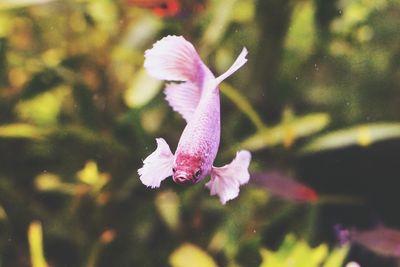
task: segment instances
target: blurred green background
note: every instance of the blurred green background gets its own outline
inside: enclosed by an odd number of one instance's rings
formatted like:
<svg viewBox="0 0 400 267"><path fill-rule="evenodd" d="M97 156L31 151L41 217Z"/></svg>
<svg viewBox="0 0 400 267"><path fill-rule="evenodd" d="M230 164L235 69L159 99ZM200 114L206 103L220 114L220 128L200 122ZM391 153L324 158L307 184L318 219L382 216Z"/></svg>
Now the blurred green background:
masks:
<svg viewBox="0 0 400 267"><path fill-rule="evenodd" d="M171 0L167 1L135 0L0 0L0 266L89 266L263 266L337 267L353 260L364 266L400 266L399 260L380 256L359 246L339 246L333 229L335 224L366 229L380 223L400 229L399 201L400 105L400 0ZM155 191L141 185L137 172L143 161L155 148L155 137L164 137L174 150L185 125L184 120L170 108L163 98L163 83L149 78L143 68L144 52L156 41L169 34L182 35L192 42L205 62L216 75L227 69L244 45L249 50L248 63L221 85L222 129L220 151L216 161L217 167L230 162L239 148L254 152L250 170L264 177L241 187L240 196L223 206L202 184L185 187L175 185L169 178ZM318 194L318 201L280 196L265 183L271 173L308 186Z"/></svg>

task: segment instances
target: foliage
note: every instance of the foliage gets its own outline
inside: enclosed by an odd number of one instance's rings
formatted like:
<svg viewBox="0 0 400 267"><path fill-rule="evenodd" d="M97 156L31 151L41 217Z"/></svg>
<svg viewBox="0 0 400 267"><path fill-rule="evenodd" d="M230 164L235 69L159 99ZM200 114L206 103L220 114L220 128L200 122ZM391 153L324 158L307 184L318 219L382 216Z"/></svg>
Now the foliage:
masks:
<svg viewBox="0 0 400 267"><path fill-rule="evenodd" d="M296 240L292 235L285 236L285 238L280 248L277 252L272 252L265 249L260 250L263 260L261 267L288 266L292 266L294 262L299 267L313 267L322 266L326 267L331 266L340 266L347 254L349 249L349 247L338 248L328 254L328 248L325 243L311 249L305 242Z"/></svg>
<svg viewBox="0 0 400 267"><path fill-rule="evenodd" d="M386 221L400 228L400 218L392 204L399 202L396 181L398 177L400 82L400 58L398 22L400 18L399 0L301 0L178 0L180 9L172 15L157 13L146 1L124 0L2 0L0 4L0 152L0 266L174 266L185 266L191 261L207 266L340 266L351 260L361 261L363 266L371 266L365 252L358 254L347 246L338 247L332 226L340 222L362 227L378 221ZM216 165L221 166L230 161L238 149L247 149L253 152L251 171L261 173L270 170L286 173L316 189L320 198L317 203L292 202L277 198L265 188L252 183L242 187L239 197L223 206L204 187L204 183L189 187L177 186L169 179L157 190L146 189L138 179L137 171L143 159L155 149L154 138L161 136L175 146L184 127L183 119L171 109L163 98L163 83L149 77L143 67L144 52L157 40L169 34L182 35L193 43L201 56L214 73L221 74L245 45L249 51L249 60L245 67L221 85L222 131L220 150Z"/></svg>

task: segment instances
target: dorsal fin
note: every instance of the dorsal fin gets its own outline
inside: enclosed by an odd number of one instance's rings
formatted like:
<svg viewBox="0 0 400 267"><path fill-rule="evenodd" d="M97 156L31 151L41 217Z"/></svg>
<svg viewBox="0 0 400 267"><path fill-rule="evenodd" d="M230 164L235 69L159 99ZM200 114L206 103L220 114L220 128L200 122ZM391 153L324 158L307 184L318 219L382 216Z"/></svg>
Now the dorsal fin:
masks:
<svg viewBox="0 0 400 267"><path fill-rule="evenodd" d="M180 81L183 83L169 83L166 87L165 91L166 99L173 110L181 114L188 123L199 104L202 94L202 90L206 87L217 87L219 83L225 79L241 67L246 61L247 50L244 48L241 53L231 67L223 74L216 79L209 69L201 60L193 45L181 36L167 36L156 42L153 47L145 52L145 59L144 66L150 75L160 80L175 81Z"/></svg>
<svg viewBox="0 0 400 267"><path fill-rule="evenodd" d="M202 77L198 77L199 70L204 66L205 67L192 44L184 39L182 36L167 36L156 42L151 49L145 51L145 59L144 66L151 76L161 80L176 81L189 81L194 82Z"/></svg>
<svg viewBox="0 0 400 267"><path fill-rule="evenodd" d="M178 81L182 81L182 83L168 83L165 90L166 99L173 110L181 114L186 121L188 122L196 109L201 98L204 79L215 79L210 71L201 60L193 45L180 36L167 36L154 44L153 47L145 52L145 61L144 65L150 75L161 80Z"/></svg>

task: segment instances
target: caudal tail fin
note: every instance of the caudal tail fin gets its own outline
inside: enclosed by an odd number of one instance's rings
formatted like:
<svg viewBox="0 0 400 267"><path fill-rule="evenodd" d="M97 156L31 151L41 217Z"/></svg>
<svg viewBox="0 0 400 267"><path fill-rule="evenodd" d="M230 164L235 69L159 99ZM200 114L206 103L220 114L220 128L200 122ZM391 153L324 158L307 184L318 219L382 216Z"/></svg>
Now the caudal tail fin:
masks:
<svg viewBox="0 0 400 267"><path fill-rule="evenodd" d="M201 60L193 45L181 36L176 36L172 35L163 38L155 43L151 49L145 51L145 59L144 66L150 75L160 80L179 81L188 81L195 82L201 80L203 76L209 74L209 70ZM218 84L231 75L244 65L247 61L246 55L249 53L244 47L238 57L229 69L221 75L215 79L217 85Z"/></svg>
<svg viewBox="0 0 400 267"><path fill-rule="evenodd" d="M151 49L145 51L145 59L144 66L150 75L160 80L179 81L196 81L199 72L199 68L202 68L203 64L195 49L191 43L186 40L181 36L173 36L175 35L165 37L155 43Z"/></svg>
<svg viewBox="0 0 400 267"><path fill-rule="evenodd" d="M217 84L221 83L224 80L235 72L240 68L247 62L247 58L246 57L248 53L247 49L244 47L239 55L235 61L228 70L218 77L216 79Z"/></svg>

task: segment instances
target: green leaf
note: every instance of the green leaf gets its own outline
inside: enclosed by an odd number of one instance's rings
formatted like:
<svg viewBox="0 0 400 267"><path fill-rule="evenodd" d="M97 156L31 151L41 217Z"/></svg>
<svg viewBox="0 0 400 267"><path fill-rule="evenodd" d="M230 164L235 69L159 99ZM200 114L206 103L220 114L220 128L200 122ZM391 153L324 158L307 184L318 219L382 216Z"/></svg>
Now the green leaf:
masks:
<svg viewBox="0 0 400 267"><path fill-rule="evenodd" d="M225 95L244 113L258 129L258 130L262 130L266 128L266 127L262 120L252 106L242 94L240 93L234 88L226 83L221 83L220 88L221 92Z"/></svg>
<svg viewBox="0 0 400 267"><path fill-rule="evenodd" d="M296 65L296 67L309 57L313 51L313 46L317 35L315 31L315 27L314 16L315 10L314 6L313 1L305 1L301 2L298 2L293 12L292 22L289 28L285 43L285 46L287 50L287 58L291 63Z"/></svg>
<svg viewBox="0 0 400 267"><path fill-rule="evenodd" d="M45 131L33 125L21 123L16 123L12 124L4 125L0 126L0 138L20 138L37 139L41 138L45 133Z"/></svg>
<svg viewBox="0 0 400 267"><path fill-rule="evenodd" d="M2 0L0 3L0 11L3 10L13 9L18 8L27 7L33 5L45 4L51 2L55 1L53 0Z"/></svg>
<svg viewBox="0 0 400 267"><path fill-rule="evenodd" d="M188 264L192 267L217 267L217 265L213 259L204 251L195 245L188 243L182 245L173 252L170 256L169 260L172 267L184 267L188 266Z"/></svg>
<svg viewBox="0 0 400 267"><path fill-rule="evenodd" d="M216 253L223 251L228 261L233 262L237 256L240 249L246 240L252 239L254 241L259 239L255 236L250 237L245 234L250 221L256 216L257 211L257 207L265 205L269 200L267 192L262 188L253 188L251 187L241 192L240 201L235 205L234 209L230 210L226 217L225 223L221 223L218 229L214 234L208 246L209 250Z"/></svg>
<svg viewBox="0 0 400 267"><path fill-rule="evenodd" d="M23 100L18 103L16 107L16 111L21 119L34 122L35 124L42 125L49 125L57 123L58 116L61 110L62 103L65 97L70 93L71 89L67 86L61 86L51 91L45 92L38 95L32 98L27 100Z"/></svg>
<svg viewBox="0 0 400 267"><path fill-rule="evenodd" d="M305 242L301 240L297 240L292 234L288 234L285 238L282 244L276 252L261 247L260 253L262 258L262 263L259 267L287 267L291 266L302 267L317 267L324 263L323 267L341 267L344 260L348 252L349 247L338 248L329 253L327 244L322 243L316 247L312 248Z"/></svg>
<svg viewBox="0 0 400 267"><path fill-rule="evenodd" d="M344 147L353 145L366 146L379 141L384 140L396 138L400 138L400 123L373 123L369 124L364 124L345 129L334 131L316 138L309 143L304 146L300 151L302 153L311 153L326 150L330 150Z"/></svg>
<svg viewBox="0 0 400 267"><path fill-rule="evenodd" d="M210 52L210 48L213 48L220 40L225 34L225 32L234 17L233 14L234 7L237 1L238 0L220 0L218 1L212 1L210 6L211 10L211 18L207 27L204 31L202 42L202 49L201 47L202 54L208 55Z"/></svg>
<svg viewBox="0 0 400 267"><path fill-rule="evenodd" d="M40 72L36 73L27 83L24 87L21 95L21 99L29 99L34 97L41 93L52 89L60 84L63 80L63 79L58 71L54 69L46 68Z"/></svg>
<svg viewBox="0 0 400 267"><path fill-rule="evenodd" d="M255 5L253 1L251 0L242 0L240 1L234 5L232 15L232 20L237 22L244 23L250 21L254 18L255 9Z"/></svg>
<svg viewBox="0 0 400 267"><path fill-rule="evenodd" d="M0 14L0 38L3 37L7 37L11 32L12 20L12 16L4 12L3 12L1 13ZM3 49L5 48L1 48L0 51ZM1 46L3 44L1 43L0 43ZM0 5L1 6L1 2ZM0 9L1 11L1 8Z"/></svg>
<svg viewBox="0 0 400 267"><path fill-rule="evenodd" d="M283 144L287 147L293 144L294 141L299 138L308 136L322 130L329 124L330 118L328 114L324 113L315 113L291 119L288 121L284 121L275 127L269 128L259 131L255 134L242 141L238 146L249 150L254 151L281 144Z"/></svg>
<svg viewBox="0 0 400 267"><path fill-rule="evenodd" d="M94 1L90 1L87 8L88 12L95 21L99 27L109 33L117 32L118 23L117 21L118 17L117 14L118 10L114 1L108 0L98 0Z"/></svg>
<svg viewBox="0 0 400 267"><path fill-rule="evenodd" d="M346 34L350 34L355 32L355 28L359 27L361 25L367 20L371 13L375 12L384 8L387 6L388 2L387 0L360 0L356 1L338 1L339 6L338 7L342 10L342 14L332 23L332 29L335 33Z"/></svg>

